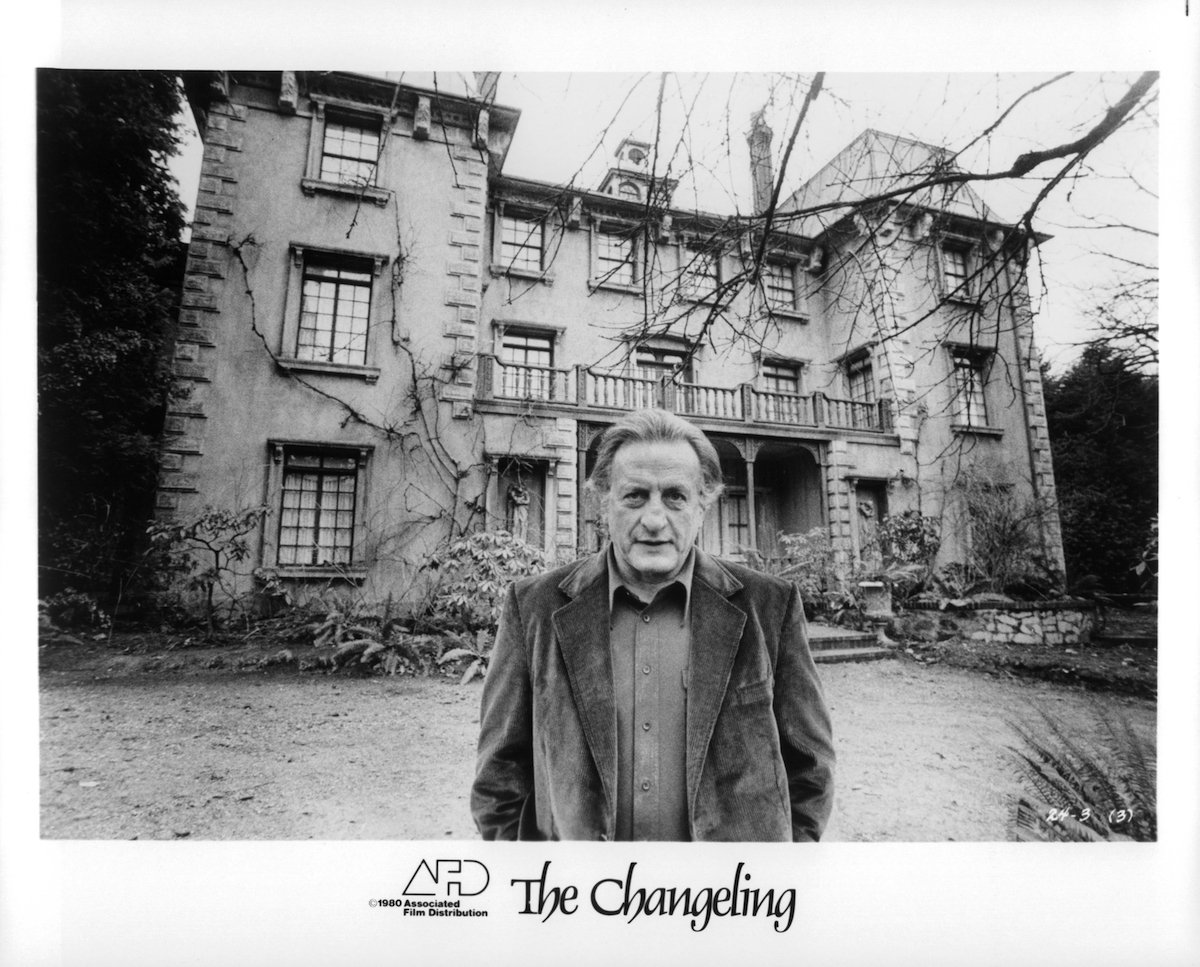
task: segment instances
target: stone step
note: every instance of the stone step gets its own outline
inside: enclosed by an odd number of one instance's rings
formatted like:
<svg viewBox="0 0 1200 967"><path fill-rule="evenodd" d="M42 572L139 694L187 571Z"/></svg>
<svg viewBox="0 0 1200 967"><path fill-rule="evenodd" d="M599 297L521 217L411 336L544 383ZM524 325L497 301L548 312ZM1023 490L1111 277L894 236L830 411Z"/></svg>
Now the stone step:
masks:
<svg viewBox="0 0 1200 967"><path fill-rule="evenodd" d="M823 663L860 662L872 661L895 657L895 653L892 649L884 647L835 647L813 650L814 663Z"/></svg>
<svg viewBox="0 0 1200 967"><path fill-rule="evenodd" d="M810 635L809 642L810 649L814 652L833 649L856 648L875 648L878 644L877 636L870 632L860 632L856 633L842 633L835 637L817 633Z"/></svg>

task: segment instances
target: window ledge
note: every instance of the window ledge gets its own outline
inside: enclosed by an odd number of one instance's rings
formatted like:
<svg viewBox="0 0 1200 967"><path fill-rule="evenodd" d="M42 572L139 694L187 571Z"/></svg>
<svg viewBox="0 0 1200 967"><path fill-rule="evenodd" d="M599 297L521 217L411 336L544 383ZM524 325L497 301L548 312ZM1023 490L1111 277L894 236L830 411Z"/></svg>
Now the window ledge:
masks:
<svg viewBox="0 0 1200 967"><path fill-rule="evenodd" d="M593 290L604 290L639 296L643 294L643 287L639 284L627 284L593 279L589 280L588 287Z"/></svg>
<svg viewBox="0 0 1200 967"><path fill-rule="evenodd" d="M489 269L493 277L513 277L542 283L548 285L552 285L554 280L554 271L550 269L536 271L515 267L509 267L499 264L492 264Z"/></svg>
<svg viewBox="0 0 1200 967"><path fill-rule="evenodd" d="M368 570L364 567L343 566L335 565L279 565L271 570L277 577L285 579L314 580L326 581L335 580L341 580L350 583L362 583L366 578Z"/></svg>
<svg viewBox="0 0 1200 967"><path fill-rule="evenodd" d="M302 178L301 183L302 190L307 196L318 192L323 193L340 195L356 199L360 197L367 199L382 207L386 205L391 192L372 186L358 186L326 181L310 178Z"/></svg>
<svg viewBox="0 0 1200 967"><path fill-rule="evenodd" d="M362 379L371 385L377 382L381 372L379 368L362 365L340 364L315 360L306 360L289 357L276 357L276 363L279 368L289 372L308 372Z"/></svg>
<svg viewBox="0 0 1200 967"><path fill-rule="evenodd" d="M982 436L988 437L1001 438L1004 433L1003 429L995 427L964 424L960 423L954 423L951 428L955 434Z"/></svg>
<svg viewBox="0 0 1200 967"><path fill-rule="evenodd" d="M768 307L768 313L769 317L777 317L805 324L809 323L810 317L808 313L797 310L774 307Z"/></svg>
<svg viewBox="0 0 1200 967"><path fill-rule="evenodd" d="M975 310L981 309L981 300L975 297L956 295L943 295L944 304Z"/></svg>

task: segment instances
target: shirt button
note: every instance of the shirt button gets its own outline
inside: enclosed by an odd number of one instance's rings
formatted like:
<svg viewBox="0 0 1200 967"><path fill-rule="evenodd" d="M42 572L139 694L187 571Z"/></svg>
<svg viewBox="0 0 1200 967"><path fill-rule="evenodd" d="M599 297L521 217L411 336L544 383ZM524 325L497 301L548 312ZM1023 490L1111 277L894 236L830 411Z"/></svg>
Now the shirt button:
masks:
<svg viewBox="0 0 1200 967"><path fill-rule="evenodd" d="M644 613L643 612L642 619L644 623L649 623L651 619L649 615Z"/></svg>
<svg viewBox="0 0 1200 967"><path fill-rule="evenodd" d="M648 791L650 788L650 781L646 780L641 783L641 789L644 791Z"/></svg>
<svg viewBox="0 0 1200 967"><path fill-rule="evenodd" d="M651 722L644 722L642 726L643 731L649 731L651 727Z"/></svg>
<svg viewBox="0 0 1200 967"><path fill-rule="evenodd" d="M643 664L642 669L643 673L648 675L651 671L651 666L648 664Z"/></svg>

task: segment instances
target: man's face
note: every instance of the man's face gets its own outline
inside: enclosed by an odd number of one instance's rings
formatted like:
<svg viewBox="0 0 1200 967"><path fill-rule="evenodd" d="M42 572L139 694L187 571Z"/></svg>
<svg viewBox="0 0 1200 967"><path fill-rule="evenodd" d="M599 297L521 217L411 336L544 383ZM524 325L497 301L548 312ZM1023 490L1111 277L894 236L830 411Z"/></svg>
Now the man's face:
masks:
<svg viewBox="0 0 1200 967"><path fill-rule="evenodd" d="M705 509L701 500L701 471L698 457L690 445L684 441L627 443L619 448L613 460L608 501L608 523L619 572L624 579L643 585L662 585L674 579L682 568L702 523Z"/></svg>

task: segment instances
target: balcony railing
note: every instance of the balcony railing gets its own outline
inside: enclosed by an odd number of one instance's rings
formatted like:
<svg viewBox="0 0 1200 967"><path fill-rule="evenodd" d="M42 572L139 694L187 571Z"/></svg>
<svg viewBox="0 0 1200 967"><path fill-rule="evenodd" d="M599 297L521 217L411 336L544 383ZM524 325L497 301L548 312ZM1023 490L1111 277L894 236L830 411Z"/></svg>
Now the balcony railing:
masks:
<svg viewBox="0 0 1200 967"><path fill-rule="evenodd" d="M744 420L743 391L739 388L721 388L681 382L677 387L675 411L681 414L710 418L740 420Z"/></svg>
<svg viewBox="0 0 1200 967"><path fill-rule="evenodd" d="M582 397L586 405L619 409L646 409L664 406L663 392L664 386L661 380L596 372L578 367L583 388Z"/></svg>
<svg viewBox="0 0 1200 967"><path fill-rule="evenodd" d="M762 422L798 425L816 425L816 397L778 392L768 392L754 391L753 396L755 405L754 412L755 419Z"/></svg>
<svg viewBox="0 0 1200 967"><path fill-rule="evenodd" d="M890 404L885 400L868 403L831 398L820 392L807 395L761 391L748 384L729 388L611 373L579 366L568 369L511 364L487 355L480 357L478 395L482 399L553 403L602 409L627 410L661 407L683 415L721 421L882 432L892 430Z"/></svg>
<svg viewBox="0 0 1200 967"><path fill-rule="evenodd" d="M494 357L486 357L490 362L490 381L493 397L501 399L544 402L575 403L574 385L571 379L571 371L538 366L505 363Z"/></svg>

